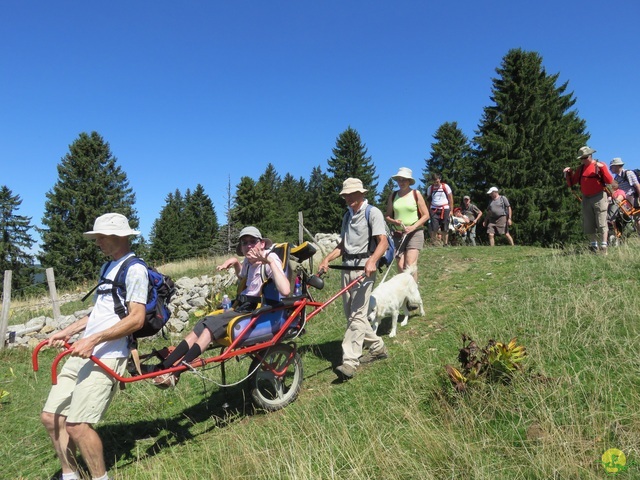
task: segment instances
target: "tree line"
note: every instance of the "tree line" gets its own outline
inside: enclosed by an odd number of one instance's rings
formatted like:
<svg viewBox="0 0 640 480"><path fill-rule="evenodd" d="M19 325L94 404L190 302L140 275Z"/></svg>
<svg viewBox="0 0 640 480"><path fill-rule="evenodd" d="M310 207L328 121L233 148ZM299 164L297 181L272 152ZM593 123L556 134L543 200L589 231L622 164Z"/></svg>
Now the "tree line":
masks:
<svg viewBox="0 0 640 480"><path fill-rule="evenodd" d="M588 142L586 123L573 108L576 100L567 83L558 84L560 74L547 74L538 53L514 49L505 55L492 80L491 105L485 107L474 137L469 139L453 121L443 123L434 134L417 186L424 192L430 183L430 174L437 171L452 188L457 204L466 194L483 210L487 203L486 190L494 184L511 200L514 224L511 231L518 244L552 246L574 243L582 239L578 202L563 182L562 167L574 162L578 148ZM296 242L298 237L298 212L303 212L306 229L312 232L337 232L345 207L339 196L343 180L349 177L359 177L367 190L368 201L384 209L395 186L390 178L380 187L375 164L357 130L349 126L337 138L325 168L320 165L313 167L308 178L295 178L287 172L282 177L271 163L257 179L244 175L234 189L228 186L228 203L221 218L201 184L185 191L176 190L167 195L159 216L154 222L148 239L137 238L133 250L155 264L198 256L224 254L233 251L238 231L245 225L254 225L275 240ZM62 287L94 276L103 259L98 249L82 237L82 232L92 229L94 218L107 211L121 212L128 217L134 229L139 225L135 195L108 144L97 132L80 133L58 165L58 180L46 196L43 227L37 230L42 239L38 255L28 253L33 247L31 219L17 214L22 200L6 186L0 187L0 222L3 234L0 243L0 271L13 270L14 288L20 290L32 284L36 259L44 268L53 267Z"/></svg>

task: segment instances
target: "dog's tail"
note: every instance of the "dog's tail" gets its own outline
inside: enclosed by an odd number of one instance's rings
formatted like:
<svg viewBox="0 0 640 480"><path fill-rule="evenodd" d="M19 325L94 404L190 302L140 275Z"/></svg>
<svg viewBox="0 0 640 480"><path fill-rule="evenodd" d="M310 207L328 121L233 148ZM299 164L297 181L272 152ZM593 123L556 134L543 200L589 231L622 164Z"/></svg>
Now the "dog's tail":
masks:
<svg viewBox="0 0 640 480"><path fill-rule="evenodd" d="M417 262L412 264L411 264L407 267L405 269L403 273L408 273L409 275L413 275L417 270L418 269Z"/></svg>

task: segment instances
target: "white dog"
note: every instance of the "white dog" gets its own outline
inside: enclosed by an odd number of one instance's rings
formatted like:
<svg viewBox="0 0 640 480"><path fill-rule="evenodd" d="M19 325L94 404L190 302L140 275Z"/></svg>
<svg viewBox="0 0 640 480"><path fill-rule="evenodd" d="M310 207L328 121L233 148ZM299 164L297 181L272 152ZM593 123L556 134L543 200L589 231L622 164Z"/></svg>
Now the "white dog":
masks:
<svg viewBox="0 0 640 480"><path fill-rule="evenodd" d="M368 318L374 331L376 333L381 320L387 316L391 315L392 319L392 327L388 337L395 337L397 332L397 322L401 307L404 311L404 318L400 325L403 326L407 325L409 315L408 304L419 306L421 316L425 315L423 304L418 288L417 284L413 277L413 274L417 268L415 264L410 266L403 272L394 276L388 281L377 286L372 292L370 301Z"/></svg>

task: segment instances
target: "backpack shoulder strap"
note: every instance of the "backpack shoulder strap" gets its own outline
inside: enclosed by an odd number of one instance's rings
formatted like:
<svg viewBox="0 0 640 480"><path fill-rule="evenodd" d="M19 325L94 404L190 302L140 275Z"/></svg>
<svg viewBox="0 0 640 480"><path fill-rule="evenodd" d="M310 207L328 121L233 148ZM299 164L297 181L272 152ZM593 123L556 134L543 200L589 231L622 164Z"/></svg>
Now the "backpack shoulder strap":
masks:
<svg viewBox="0 0 640 480"><path fill-rule="evenodd" d="M146 263L134 254L123 262L116 274L112 289L112 295L114 303L114 311L121 319L127 316L127 310L125 305L121 300L117 290L120 289L122 297L126 300L126 277L129 267L134 264L143 264L146 268Z"/></svg>
<svg viewBox="0 0 640 480"><path fill-rule="evenodd" d="M108 261L103 267L100 272L100 275L98 283L82 297L81 302L83 302L98 288L102 285L106 283L113 283L105 279L104 274L104 273L108 268L112 261Z"/></svg>

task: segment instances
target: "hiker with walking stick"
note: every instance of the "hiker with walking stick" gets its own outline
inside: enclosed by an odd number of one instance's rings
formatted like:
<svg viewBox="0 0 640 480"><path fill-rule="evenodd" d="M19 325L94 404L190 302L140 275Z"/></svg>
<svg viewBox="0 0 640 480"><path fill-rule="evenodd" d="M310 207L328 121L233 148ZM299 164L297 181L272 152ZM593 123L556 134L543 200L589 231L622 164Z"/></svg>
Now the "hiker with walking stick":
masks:
<svg viewBox="0 0 640 480"><path fill-rule="evenodd" d="M398 186L398 190L394 191L388 198L385 218L392 228L396 252L398 270L399 274L413 264L417 264L419 253L424 245L424 224L429 221L429 212L425 200L419 191L410 187L416 182L412 175L412 170L402 166L396 175L392 177ZM418 272L416 268L413 275L417 283Z"/></svg>
<svg viewBox="0 0 640 480"><path fill-rule="evenodd" d="M579 184L582 194L583 231L590 238L590 247L592 251L606 254L608 245L607 239L608 231L607 222L608 198L606 193L607 185L613 183L613 178L606 164L596 160L592 156L596 151L587 146L583 146L579 150L577 159L582 163L575 171L568 167L563 170L568 186Z"/></svg>

